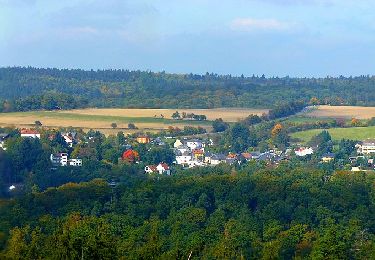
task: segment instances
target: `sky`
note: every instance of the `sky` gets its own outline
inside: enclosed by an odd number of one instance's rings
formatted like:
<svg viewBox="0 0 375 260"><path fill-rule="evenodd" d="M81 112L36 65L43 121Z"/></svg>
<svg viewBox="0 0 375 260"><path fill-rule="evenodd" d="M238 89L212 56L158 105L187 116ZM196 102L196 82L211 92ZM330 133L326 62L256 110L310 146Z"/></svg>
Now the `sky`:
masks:
<svg viewBox="0 0 375 260"><path fill-rule="evenodd" d="M239 75L250 75L313 77L362 75L375 74L375 1L371 0L188 0L63 0L0 0L0 66L24 66L91 69L120 69L162 71L174 73L211 73Z"/></svg>

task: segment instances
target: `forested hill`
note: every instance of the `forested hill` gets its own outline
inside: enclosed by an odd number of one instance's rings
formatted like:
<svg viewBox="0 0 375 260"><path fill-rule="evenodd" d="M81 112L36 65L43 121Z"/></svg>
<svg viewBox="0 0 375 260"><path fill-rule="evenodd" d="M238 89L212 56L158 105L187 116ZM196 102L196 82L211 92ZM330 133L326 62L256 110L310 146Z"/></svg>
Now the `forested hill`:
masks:
<svg viewBox="0 0 375 260"><path fill-rule="evenodd" d="M0 68L0 98L2 111L17 111L37 109L51 109L58 107L65 109L70 108L94 106L99 107L129 107L152 108L200 108L233 107L271 108L280 103L298 100L308 101L315 96L319 103L335 105L356 105L375 106L375 76L328 78L268 78L255 76L251 77L234 77L230 75L204 74L206 75L156 73L140 71L116 70L103 70L93 71L58 69L46 69L14 67L10 68Z"/></svg>

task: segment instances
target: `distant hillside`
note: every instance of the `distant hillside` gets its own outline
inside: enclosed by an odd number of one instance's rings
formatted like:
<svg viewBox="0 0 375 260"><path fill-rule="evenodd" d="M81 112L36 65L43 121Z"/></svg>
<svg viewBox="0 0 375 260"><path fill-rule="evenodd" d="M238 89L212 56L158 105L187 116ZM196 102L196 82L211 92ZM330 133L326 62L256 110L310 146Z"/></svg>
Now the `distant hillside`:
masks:
<svg viewBox="0 0 375 260"><path fill-rule="evenodd" d="M375 106L375 77L364 76L347 78L343 77L337 78L268 78L255 76L251 77L234 77L227 75L208 74L204 75L183 74L185 75L122 70L110 70L86 71L76 69L72 70L25 68L15 67L11 68L0 68L0 111L19 111L41 109L92 107L126 107L149 108L207 108L230 107L273 108L276 104L299 100L307 102L315 96L320 104Z"/></svg>

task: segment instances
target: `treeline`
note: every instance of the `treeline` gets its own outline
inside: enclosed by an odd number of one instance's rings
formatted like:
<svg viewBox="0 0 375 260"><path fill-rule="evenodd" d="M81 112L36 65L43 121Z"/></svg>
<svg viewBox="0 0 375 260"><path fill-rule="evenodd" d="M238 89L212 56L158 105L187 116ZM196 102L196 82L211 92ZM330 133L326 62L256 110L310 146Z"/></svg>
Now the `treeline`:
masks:
<svg viewBox="0 0 375 260"><path fill-rule="evenodd" d="M3 102L2 106L0 106L0 112L26 111L39 110L52 110L69 109L82 108L87 107L89 103L87 99L83 97L75 97L75 96L63 93L46 93L42 95L36 95L25 97L20 98L13 100L7 100Z"/></svg>
<svg viewBox="0 0 375 260"><path fill-rule="evenodd" d="M207 169L194 169L181 176L153 179L138 178L125 173L127 182L112 188L105 181L99 180L78 184L68 184L41 192L36 189L31 193L13 200L3 201L0 205L0 226L2 230L11 229L10 234L2 233L0 237L2 250L1 259L155 259L238 259L375 259L374 199L374 176L369 174L340 172L331 175L321 171L301 168L292 170L286 165L274 170L257 170L254 164L241 171L234 171L224 166Z"/></svg>
<svg viewBox="0 0 375 260"><path fill-rule="evenodd" d="M274 108L279 104L294 102L300 99L307 104L313 97L316 104L375 106L375 94L373 90L375 86L375 77L371 76L328 78L301 78L279 77L270 78L254 76L250 77L234 77L230 75L204 74L206 75L156 73L147 71L111 70L86 71L82 70L22 68L18 67L11 68L0 68L0 98L5 106L9 103L21 98L32 96L42 96L48 93L65 94L78 99L80 106L109 107L167 108L206 108L229 107ZM39 105L26 105L27 109L33 109ZM3 111L8 111L4 106Z"/></svg>
<svg viewBox="0 0 375 260"><path fill-rule="evenodd" d="M291 102L279 105L269 111L269 116L268 114L269 119L273 120L274 119L285 117L295 114L302 111L307 105L302 101L293 101Z"/></svg>

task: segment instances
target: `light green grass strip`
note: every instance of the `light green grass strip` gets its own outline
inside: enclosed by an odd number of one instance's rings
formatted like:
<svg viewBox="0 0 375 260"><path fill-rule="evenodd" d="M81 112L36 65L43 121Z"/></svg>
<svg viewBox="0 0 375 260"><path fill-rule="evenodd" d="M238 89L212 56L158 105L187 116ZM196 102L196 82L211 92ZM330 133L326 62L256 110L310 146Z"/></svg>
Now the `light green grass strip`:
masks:
<svg viewBox="0 0 375 260"><path fill-rule="evenodd" d="M375 138L375 126L370 126L372 127L366 127L344 128L337 128L327 129L327 130L330 134L334 140L348 139L355 140L363 140L369 138ZM318 134L324 130L322 129L315 129L311 130L297 132L290 135L294 138L297 138L303 141L303 142L307 142L311 140L312 137Z"/></svg>

